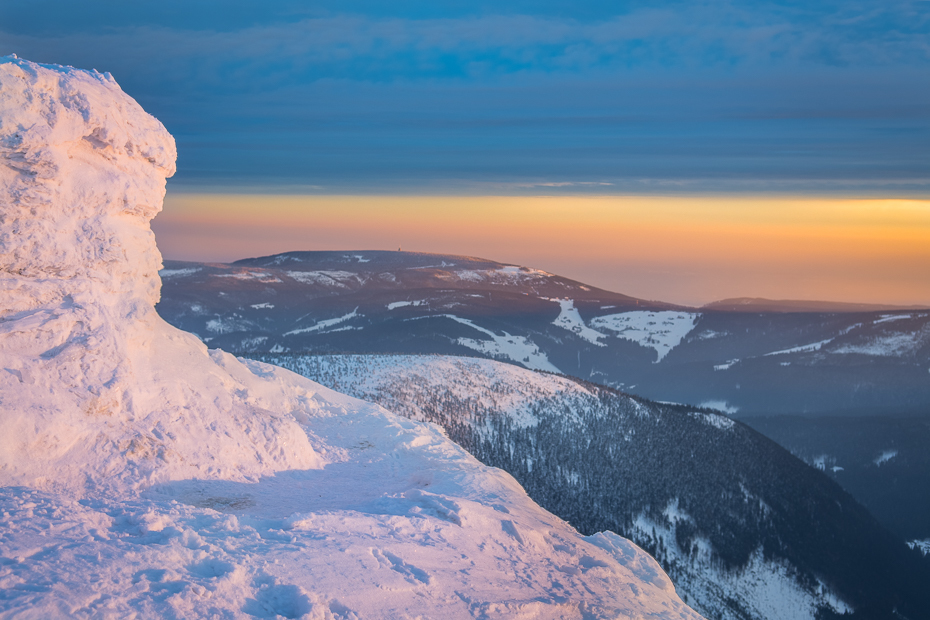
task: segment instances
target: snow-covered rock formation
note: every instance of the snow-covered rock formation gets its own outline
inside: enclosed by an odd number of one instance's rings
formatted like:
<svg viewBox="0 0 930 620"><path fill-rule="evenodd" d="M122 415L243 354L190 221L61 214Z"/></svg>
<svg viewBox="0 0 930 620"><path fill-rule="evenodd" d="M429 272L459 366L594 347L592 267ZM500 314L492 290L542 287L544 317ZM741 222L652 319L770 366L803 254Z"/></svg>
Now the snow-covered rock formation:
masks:
<svg viewBox="0 0 930 620"><path fill-rule="evenodd" d="M584 537L531 501L509 474L481 465L432 426L399 418L379 407L339 394L282 369L208 350L194 337L168 326L152 310L158 296L160 259L148 223L160 208L175 157L173 138L106 75L6 58L0 59L0 591L0 615L39 617L242 617L375 618L379 617L698 618L680 599L656 562L630 542L610 533Z"/></svg>
<svg viewBox="0 0 930 620"><path fill-rule="evenodd" d="M60 67L42 66L11 58L0 64L0 241L0 350L3 354L0 387L3 411L0 456L6 483L82 492L87 488L148 486L157 481L181 477L252 477L280 469L320 467L324 464L291 412L313 409L313 401L299 390L266 385L219 352L211 354L197 339L164 323L153 310L159 296L161 258L148 222L161 210L167 177L175 173L175 140L157 120L147 114L108 76Z"/></svg>

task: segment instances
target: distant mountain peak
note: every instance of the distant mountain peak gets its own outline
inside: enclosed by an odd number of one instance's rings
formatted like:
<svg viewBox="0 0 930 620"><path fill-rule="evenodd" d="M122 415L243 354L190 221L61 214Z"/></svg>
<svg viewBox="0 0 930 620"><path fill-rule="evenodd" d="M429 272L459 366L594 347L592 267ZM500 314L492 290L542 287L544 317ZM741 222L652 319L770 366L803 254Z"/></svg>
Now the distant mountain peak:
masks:
<svg viewBox="0 0 930 620"><path fill-rule="evenodd" d="M707 310L731 312L827 312L844 313L911 310L922 310L928 307L918 305L904 306L885 304L872 304L828 301L810 300L773 300L764 298L746 297L739 297L715 301L704 305L702 309Z"/></svg>

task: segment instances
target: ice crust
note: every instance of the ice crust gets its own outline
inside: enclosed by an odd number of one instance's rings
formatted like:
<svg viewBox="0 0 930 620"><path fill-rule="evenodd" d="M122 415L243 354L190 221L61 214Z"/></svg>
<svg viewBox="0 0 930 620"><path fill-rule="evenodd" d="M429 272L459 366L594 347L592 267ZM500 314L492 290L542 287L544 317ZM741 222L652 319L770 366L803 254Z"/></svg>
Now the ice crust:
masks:
<svg viewBox="0 0 930 620"><path fill-rule="evenodd" d="M0 617L352 618L699 618L677 596L671 583L653 559L630 542L610 533L586 538L532 502L509 474L481 465L433 426L402 419L379 407L339 394L283 369L209 350L194 336L169 326L155 314L161 262L148 222L161 209L166 180L174 171L175 149L172 137L107 75L0 57L0 557Z"/></svg>

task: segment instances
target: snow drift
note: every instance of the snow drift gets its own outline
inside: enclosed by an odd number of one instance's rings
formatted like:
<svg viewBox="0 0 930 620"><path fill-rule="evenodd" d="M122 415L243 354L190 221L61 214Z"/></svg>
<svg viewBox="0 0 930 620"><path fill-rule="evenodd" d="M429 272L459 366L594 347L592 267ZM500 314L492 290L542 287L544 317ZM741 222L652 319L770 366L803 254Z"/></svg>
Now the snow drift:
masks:
<svg viewBox="0 0 930 620"><path fill-rule="evenodd" d="M195 337L166 325L155 313L161 260L148 224L161 208L166 179L174 172L175 148L170 134L105 75L5 57L0 64L0 448L0 613L49 617L101 616L350 618L377 617L698 618L679 598L661 568L635 545L611 533L584 537L531 501L509 474L481 465L431 425L410 422L375 406L331 391L282 369L207 350Z"/></svg>

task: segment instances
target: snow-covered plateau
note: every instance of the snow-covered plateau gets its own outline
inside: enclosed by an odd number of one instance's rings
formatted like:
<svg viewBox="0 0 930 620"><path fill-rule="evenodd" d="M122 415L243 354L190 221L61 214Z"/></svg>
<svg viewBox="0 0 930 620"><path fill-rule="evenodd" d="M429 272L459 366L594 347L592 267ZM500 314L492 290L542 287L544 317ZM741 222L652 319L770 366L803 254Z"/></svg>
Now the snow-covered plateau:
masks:
<svg viewBox="0 0 930 620"><path fill-rule="evenodd" d="M0 616L20 618L276 618L700 618L680 600L659 564L629 541L608 532L585 537L531 501L510 474L480 464L434 426L398 417L378 406L339 394L286 370L207 349L196 337L167 325L153 310L159 296L161 259L148 223L161 208L167 178L175 171L174 139L107 75L6 57L0 59L0 412Z"/></svg>

